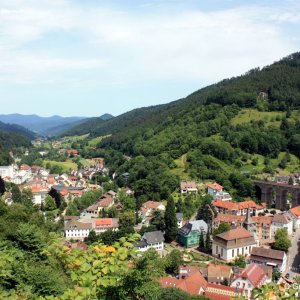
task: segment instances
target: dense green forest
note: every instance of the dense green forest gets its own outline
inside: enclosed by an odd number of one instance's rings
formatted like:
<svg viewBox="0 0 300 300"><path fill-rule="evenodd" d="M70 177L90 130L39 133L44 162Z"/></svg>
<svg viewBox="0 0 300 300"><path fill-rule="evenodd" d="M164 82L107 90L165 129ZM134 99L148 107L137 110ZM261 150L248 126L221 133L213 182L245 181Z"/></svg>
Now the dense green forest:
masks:
<svg viewBox="0 0 300 300"><path fill-rule="evenodd" d="M27 148L31 147L31 143L29 139L18 133L12 132L8 132L0 131L0 165L7 165L11 163L12 163L12 159L10 155L9 154L10 151L14 150L14 151L18 148L23 147Z"/></svg>
<svg viewBox="0 0 300 300"><path fill-rule="evenodd" d="M33 140L36 136L37 135L33 132L29 130L22 126L15 124L10 124L4 123L0 121L0 131L15 133L16 133L25 137L28 139Z"/></svg>
<svg viewBox="0 0 300 300"><path fill-rule="evenodd" d="M107 121L94 119L74 128L65 134L78 134L89 133L91 137L112 134L100 142L95 149L87 149L82 142L83 151L80 153L85 157L104 157L112 173L117 172L117 185L122 186L128 185L134 189L138 198L166 199L178 187L180 178L193 178L201 180L217 180L237 197L255 196L251 178L257 173L273 173L278 169L285 169L288 164L293 164L297 168L300 156L300 53L295 53L269 66L259 69L254 69L241 76L225 80L200 90L183 99L163 105L137 109ZM186 160L180 168L176 162ZM129 176L125 179L122 174L128 172Z"/></svg>

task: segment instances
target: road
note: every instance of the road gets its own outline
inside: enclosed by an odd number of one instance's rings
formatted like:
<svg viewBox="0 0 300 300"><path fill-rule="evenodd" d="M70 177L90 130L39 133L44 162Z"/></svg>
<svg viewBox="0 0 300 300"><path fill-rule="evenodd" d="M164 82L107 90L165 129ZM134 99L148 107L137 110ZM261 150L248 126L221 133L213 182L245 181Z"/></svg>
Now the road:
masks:
<svg viewBox="0 0 300 300"><path fill-rule="evenodd" d="M300 276L300 232L299 230L295 233L295 237L292 240L292 245L289 250L288 257L288 262L287 273L290 273L290 278L292 279L293 277Z"/></svg>

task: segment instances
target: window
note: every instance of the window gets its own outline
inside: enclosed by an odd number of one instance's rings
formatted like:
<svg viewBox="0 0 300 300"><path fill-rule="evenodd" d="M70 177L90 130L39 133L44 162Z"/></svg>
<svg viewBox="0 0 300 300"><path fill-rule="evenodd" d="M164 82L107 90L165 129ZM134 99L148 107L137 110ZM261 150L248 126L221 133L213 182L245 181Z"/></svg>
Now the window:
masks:
<svg viewBox="0 0 300 300"><path fill-rule="evenodd" d="M232 257L234 257L234 248L232 251Z"/></svg>

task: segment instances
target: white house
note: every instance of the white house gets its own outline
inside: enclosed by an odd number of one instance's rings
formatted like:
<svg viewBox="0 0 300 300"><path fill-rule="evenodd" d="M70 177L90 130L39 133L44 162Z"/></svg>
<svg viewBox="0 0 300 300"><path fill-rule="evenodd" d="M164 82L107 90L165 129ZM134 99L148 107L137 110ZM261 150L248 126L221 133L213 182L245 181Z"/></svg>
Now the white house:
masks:
<svg viewBox="0 0 300 300"><path fill-rule="evenodd" d="M299 228L300 228L300 206L296 206L298 207L291 208L289 211L289 214L291 218L293 221L293 229L296 230Z"/></svg>
<svg viewBox="0 0 300 300"><path fill-rule="evenodd" d="M14 176L14 169L13 165L9 165L11 166L0 166L0 177L4 178L6 177L10 177L12 179Z"/></svg>
<svg viewBox="0 0 300 300"><path fill-rule="evenodd" d="M119 219L117 218L96 218L98 219L94 219L93 225L94 225L93 227L96 233L96 234L100 234L108 230L116 231L119 227Z"/></svg>
<svg viewBox="0 0 300 300"><path fill-rule="evenodd" d="M92 223L86 223L80 222L76 220L75 220L68 222L65 226L65 233L66 239L82 240L87 237L92 229Z"/></svg>
<svg viewBox="0 0 300 300"><path fill-rule="evenodd" d="M48 188L42 187L36 187L34 185L31 189L33 195L33 199L32 200L34 204L41 205L43 203L44 203L46 197L47 197L49 190Z"/></svg>
<svg viewBox="0 0 300 300"><path fill-rule="evenodd" d="M144 203L140 209L139 214L139 215L142 219L142 223L148 224L150 219L152 218L154 211L161 210L161 211L165 211L165 207L163 203L161 202L152 201L148 201Z"/></svg>
<svg viewBox="0 0 300 300"><path fill-rule="evenodd" d="M223 233L219 234L213 239L212 246L212 255L228 262L235 260L238 256L249 256L253 247L257 246L255 239L251 233L244 228L236 228Z"/></svg>
<svg viewBox="0 0 300 300"><path fill-rule="evenodd" d="M277 269L281 273L285 271L287 266L287 256L285 252L280 250L268 249L260 247L253 247L250 258L249 259L251 263L255 263L259 265L263 265L270 266Z"/></svg>
<svg viewBox="0 0 300 300"><path fill-rule="evenodd" d="M164 234L160 231L155 231L151 232L148 232L144 234L140 242L134 245L138 248L138 251L142 251L142 252L146 251L151 248L153 248L157 251L160 251L164 249Z"/></svg>
<svg viewBox="0 0 300 300"><path fill-rule="evenodd" d="M197 181L182 181L180 185L181 193L181 194L192 193L197 193L198 189L196 182Z"/></svg>
<svg viewBox="0 0 300 300"><path fill-rule="evenodd" d="M293 231L293 221L291 217L287 214L275 214L272 221L271 230L272 238L274 238L276 233L278 229L286 228L288 233L288 235L292 235Z"/></svg>
<svg viewBox="0 0 300 300"><path fill-rule="evenodd" d="M223 186L222 186L215 182L216 183L211 183L207 184L207 190L208 194L212 196L214 200L217 193L219 193L223 192Z"/></svg>
<svg viewBox="0 0 300 300"><path fill-rule="evenodd" d="M231 287L242 289L246 292L248 299L251 299L251 293L254 288L259 288L266 283L270 282L270 280L265 272L259 265L255 264L250 264L250 265L240 272L241 273L236 274L231 284Z"/></svg>

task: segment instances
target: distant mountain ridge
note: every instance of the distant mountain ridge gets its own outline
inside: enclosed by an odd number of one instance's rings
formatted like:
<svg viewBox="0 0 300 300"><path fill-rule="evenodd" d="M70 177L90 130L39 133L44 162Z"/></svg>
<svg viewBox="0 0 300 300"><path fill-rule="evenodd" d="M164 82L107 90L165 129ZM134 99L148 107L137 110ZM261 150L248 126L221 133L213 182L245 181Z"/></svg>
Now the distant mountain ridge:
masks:
<svg viewBox="0 0 300 300"><path fill-rule="evenodd" d="M0 121L4 123L15 124L19 125L43 135L55 136L68 129L88 120L90 118L77 116L73 117L64 117L55 115L48 117L42 117L34 114L30 115L26 115L15 113L17 114L4 114L0 115ZM103 120L107 120L113 117L113 116L109 114L105 114L98 118L103 118Z"/></svg>
<svg viewBox="0 0 300 300"><path fill-rule="evenodd" d="M5 115L1 114L0 117L0 121L7 123L20 125L24 127L37 132L44 135L52 135L50 128L57 126L61 126L67 124L71 124L78 121L86 119L85 117L63 117L55 115L50 117L43 117L33 114L34 115L11 114Z"/></svg>

